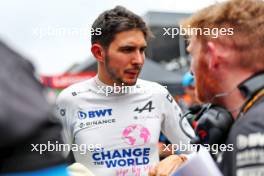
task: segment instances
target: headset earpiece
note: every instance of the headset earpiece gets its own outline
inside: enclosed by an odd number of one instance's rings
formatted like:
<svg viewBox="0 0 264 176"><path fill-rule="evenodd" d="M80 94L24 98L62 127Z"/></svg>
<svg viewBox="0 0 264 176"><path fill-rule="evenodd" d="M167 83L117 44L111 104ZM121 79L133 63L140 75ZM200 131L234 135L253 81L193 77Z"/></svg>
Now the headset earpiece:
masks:
<svg viewBox="0 0 264 176"><path fill-rule="evenodd" d="M191 143L200 144L208 144L210 145L215 144L219 144L224 143L230 128L232 125L234 120L230 112L219 106L213 105L208 105L198 114L197 119L198 119L196 128L195 129L195 133L197 137L191 141Z"/></svg>

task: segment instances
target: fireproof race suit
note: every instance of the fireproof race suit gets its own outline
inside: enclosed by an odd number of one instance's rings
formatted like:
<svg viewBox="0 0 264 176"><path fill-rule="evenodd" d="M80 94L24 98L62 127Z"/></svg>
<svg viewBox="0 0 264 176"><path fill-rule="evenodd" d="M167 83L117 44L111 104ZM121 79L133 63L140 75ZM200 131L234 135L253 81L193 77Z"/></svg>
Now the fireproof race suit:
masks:
<svg viewBox="0 0 264 176"><path fill-rule="evenodd" d="M138 79L136 86L128 86L132 89L127 90L124 86L122 90L112 86L110 87L101 82L97 76L88 80L71 86L63 91L59 96L57 100L57 112L64 127L64 138L67 144L70 144L76 161L84 165L88 168L96 175L100 176L129 175L138 176L147 175L150 167L159 162L159 155L158 142L160 131L164 133L173 144L185 144L190 143L188 139L180 129L179 122L181 111L169 93L166 88L156 83ZM183 121L184 128L191 133L193 132L187 121Z"/></svg>

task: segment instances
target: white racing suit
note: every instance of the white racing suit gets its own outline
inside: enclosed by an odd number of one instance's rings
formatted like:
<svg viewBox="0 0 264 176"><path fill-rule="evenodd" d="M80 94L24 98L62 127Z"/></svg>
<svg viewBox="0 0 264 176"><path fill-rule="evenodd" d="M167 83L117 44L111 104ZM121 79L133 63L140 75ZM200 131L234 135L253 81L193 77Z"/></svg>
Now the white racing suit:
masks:
<svg viewBox="0 0 264 176"><path fill-rule="evenodd" d="M59 96L57 100L57 111L60 119L64 127L64 138L66 143L75 147L73 153L76 161L84 165L88 168L97 176L123 176L130 175L137 176L148 175L149 168L159 162L159 153L158 144L159 136L161 131L165 134L172 143L177 144L181 143L185 144L189 143L189 140L180 129L179 122L180 116L182 112L169 93L166 88L156 83L138 79L137 83L128 90L115 89L111 87L113 91L109 91L108 87L99 80L97 76L88 80L71 86L63 91ZM184 120L183 127L191 133L193 132L187 121ZM81 148L86 147L86 151L77 149L76 144Z"/></svg>

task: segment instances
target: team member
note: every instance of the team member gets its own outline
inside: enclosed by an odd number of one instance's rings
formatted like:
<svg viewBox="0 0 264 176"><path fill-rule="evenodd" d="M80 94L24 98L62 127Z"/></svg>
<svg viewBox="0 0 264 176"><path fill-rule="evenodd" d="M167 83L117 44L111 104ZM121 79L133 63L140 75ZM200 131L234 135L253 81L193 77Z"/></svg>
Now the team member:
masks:
<svg viewBox="0 0 264 176"><path fill-rule="evenodd" d="M188 143L188 140L179 127L179 119L181 112L178 106L165 88L156 83L137 79L145 59L144 51L147 46L146 41L149 35L149 31L145 23L140 17L124 8L119 6L104 12L94 22L92 28L95 30L100 31L101 35L92 35L91 41L92 43L91 51L98 62L98 72L97 76L89 80L73 85L62 92L59 96L57 102L60 117L65 129L65 138L67 143L80 145L84 144L88 145L100 146L99 149L89 150L83 154L78 151L73 151L76 161L81 163L88 167L94 174L99 176L122 175L147 175L150 167L159 161L158 139L161 130L173 143ZM186 127L191 129L187 121L185 123Z"/></svg>
<svg viewBox="0 0 264 176"><path fill-rule="evenodd" d="M264 1L260 0L233 0L210 6L195 14L184 23L193 28L226 28L221 31L225 31L231 28L233 31L233 35L222 35L217 38L213 38L210 36L203 35L191 36L188 49L193 58L191 65L191 69L195 76L196 92L199 99L204 102L210 102L224 107L231 112L235 121L229 133L226 144L233 144L234 150L223 153L222 158L218 158L220 169L225 176L260 175L264 175L264 164L263 160L264 152L264 123L263 119L264 109L264 61L263 57L264 53ZM176 156L172 156L151 171L151 175L155 175L161 173L167 176L173 167L178 167L183 161Z"/></svg>

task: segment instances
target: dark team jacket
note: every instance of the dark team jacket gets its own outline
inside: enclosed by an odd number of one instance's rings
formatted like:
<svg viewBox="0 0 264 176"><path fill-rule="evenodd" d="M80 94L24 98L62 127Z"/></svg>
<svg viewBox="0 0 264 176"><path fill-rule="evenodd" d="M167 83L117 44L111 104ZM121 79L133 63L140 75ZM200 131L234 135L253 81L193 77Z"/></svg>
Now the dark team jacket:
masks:
<svg viewBox="0 0 264 176"><path fill-rule="evenodd" d="M224 176L257 176L264 175L264 97L261 97L245 114L245 115L236 120L230 131L226 144L233 144L234 150L228 152L224 152L222 156L222 160L220 162L220 170L223 172Z"/></svg>
<svg viewBox="0 0 264 176"><path fill-rule="evenodd" d="M41 155L38 151L34 150L32 144L47 144L49 140L52 143L60 142L60 136L61 126L56 122L51 120L52 118L52 109L44 97L43 87L34 76L34 69L31 63L23 58L18 54L0 41L0 174L3 173L18 172L36 170L57 165L64 163L64 159L61 154L61 152L45 152Z"/></svg>

